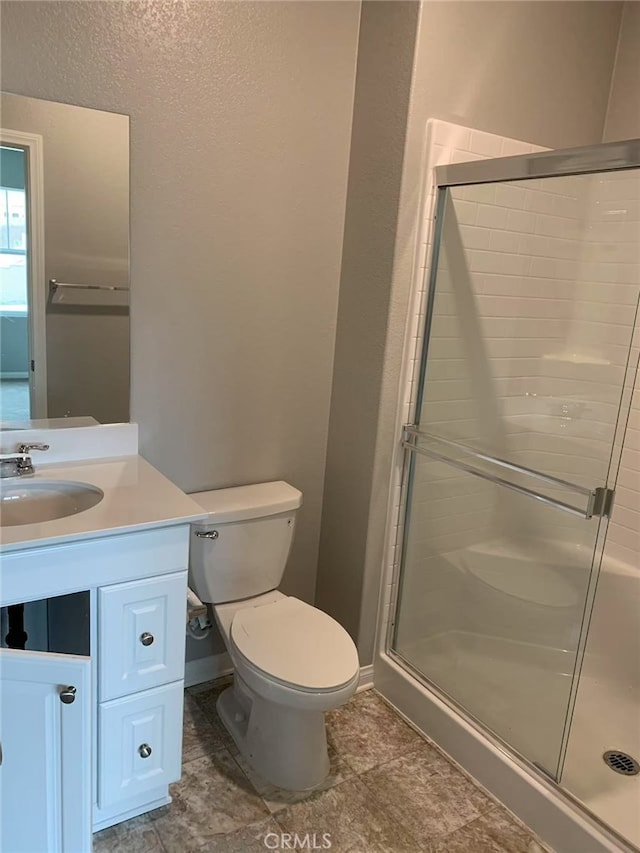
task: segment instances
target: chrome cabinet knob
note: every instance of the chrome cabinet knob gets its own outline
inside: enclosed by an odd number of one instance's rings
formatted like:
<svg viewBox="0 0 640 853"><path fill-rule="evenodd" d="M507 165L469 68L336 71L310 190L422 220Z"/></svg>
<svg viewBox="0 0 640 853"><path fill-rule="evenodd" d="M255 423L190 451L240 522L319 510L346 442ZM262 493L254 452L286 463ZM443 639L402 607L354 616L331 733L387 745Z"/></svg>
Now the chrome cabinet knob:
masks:
<svg viewBox="0 0 640 853"><path fill-rule="evenodd" d="M150 646L154 641L154 637L151 633L147 632L143 632L140 636L140 641L143 646Z"/></svg>
<svg viewBox="0 0 640 853"><path fill-rule="evenodd" d="M196 531L195 533L196 537L209 539L214 540L219 537L219 533L216 529L211 531Z"/></svg>
<svg viewBox="0 0 640 853"><path fill-rule="evenodd" d="M148 758L152 753L152 749L150 745L144 743L139 746L138 751L139 755L144 759Z"/></svg>
<svg viewBox="0 0 640 853"><path fill-rule="evenodd" d="M60 699L63 704L72 704L75 700L77 691L75 686L68 686L61 690L59 695Z"/></svg>

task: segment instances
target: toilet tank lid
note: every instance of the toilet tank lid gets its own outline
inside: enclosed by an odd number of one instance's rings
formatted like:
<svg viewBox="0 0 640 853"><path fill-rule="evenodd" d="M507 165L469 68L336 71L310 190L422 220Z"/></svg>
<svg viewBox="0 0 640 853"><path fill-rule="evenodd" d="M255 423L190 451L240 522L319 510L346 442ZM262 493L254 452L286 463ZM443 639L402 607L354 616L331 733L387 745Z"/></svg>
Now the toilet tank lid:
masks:
<svg viewBox="0 0 640 853"><path fill-rule="evenodd" d="M231 522L274 515L298 509L302 503L302 492L283 481L270 482L201 492L190 495L209 515L209 521L218 523Z"/></svg>

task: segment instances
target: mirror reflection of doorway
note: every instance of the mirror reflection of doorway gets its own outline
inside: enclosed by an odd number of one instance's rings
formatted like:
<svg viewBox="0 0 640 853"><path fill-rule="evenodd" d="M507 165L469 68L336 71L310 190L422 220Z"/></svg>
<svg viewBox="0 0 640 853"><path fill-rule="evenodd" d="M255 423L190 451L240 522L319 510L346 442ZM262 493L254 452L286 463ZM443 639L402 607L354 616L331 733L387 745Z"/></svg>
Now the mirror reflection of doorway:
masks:
<svg viewBox="0 0 640 853"><path fill-rule="evenodd" d="M28 299L26 188L26 160L24 149L1 145L0 150L0 356L0 410L3 420L25 420L31 418L30 387L30 366L28 316L29 312Z"/></svg>
<svg viewBox="0 0 640 853"><path fill-rule="evenodd" d="M19 421L46 417L46 384L41 349L45 341L40 330L44 328L44 302L42 290L42 259L43 255L41 137L21 134L2 129L0 140L0 421Z"/></svg>

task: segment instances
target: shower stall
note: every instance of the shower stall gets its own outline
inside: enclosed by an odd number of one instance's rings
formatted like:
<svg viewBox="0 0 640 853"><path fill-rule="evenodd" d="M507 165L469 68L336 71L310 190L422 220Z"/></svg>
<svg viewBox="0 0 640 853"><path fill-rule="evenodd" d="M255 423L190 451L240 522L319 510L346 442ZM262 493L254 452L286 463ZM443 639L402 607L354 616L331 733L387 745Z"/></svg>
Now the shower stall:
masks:
<svg viewBox="0 0 640 853"><path fill-rule="evenodd" d="M640 140L443 166L435 169L436 211L415 407L401 437L404 461L399 541L401 556L383 655L405 685L400 689L388 676L390 698L487 785L497 780L499 760L519 775L496 782L496 792L537 829L518 788L522 780L580 820L614 846L640 845L640 395L638 384L640 269Z"/></svg>

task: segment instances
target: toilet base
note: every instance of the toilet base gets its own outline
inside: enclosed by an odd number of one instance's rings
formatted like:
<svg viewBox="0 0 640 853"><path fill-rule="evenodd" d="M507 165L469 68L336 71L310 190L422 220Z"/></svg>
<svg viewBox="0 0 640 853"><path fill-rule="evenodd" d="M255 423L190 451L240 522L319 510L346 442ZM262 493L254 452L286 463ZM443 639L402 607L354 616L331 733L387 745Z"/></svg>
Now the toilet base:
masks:
<svg viewBox="0 0 640 853"><path fill-rule="evenodd" d="M321 785L329 774L329 761L323 711L312 711L293 708L264 699L248 687L236 673L234 685L222 692L217 701L217 708L219 715L243 757L259 775L272 784L283 789L296 791L313 789Z"/></svg>

